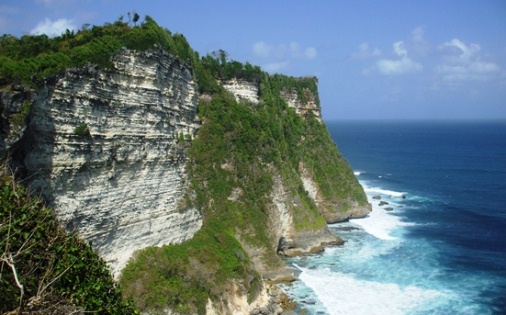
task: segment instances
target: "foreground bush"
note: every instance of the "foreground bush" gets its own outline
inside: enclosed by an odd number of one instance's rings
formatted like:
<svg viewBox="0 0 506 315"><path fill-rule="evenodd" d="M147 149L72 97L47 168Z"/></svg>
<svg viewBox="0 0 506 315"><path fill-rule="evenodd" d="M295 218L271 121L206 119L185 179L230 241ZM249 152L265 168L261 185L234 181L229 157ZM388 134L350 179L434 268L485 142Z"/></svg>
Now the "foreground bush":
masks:
<svg viewBox="0 0 506 315"><path fill-rule="evenodd" d="M79 310L87 311L99 314L136 314L137 312L131 304L123 302L119 291L105 263L91 248L74 233L68 233L63 230L56 220L52 209L45 207L41 200L30 195L22 185L16 183L4 165L0 170L0 313L16 310L18 314L30 314L34 312L45 314L66 314Z"/></svg>

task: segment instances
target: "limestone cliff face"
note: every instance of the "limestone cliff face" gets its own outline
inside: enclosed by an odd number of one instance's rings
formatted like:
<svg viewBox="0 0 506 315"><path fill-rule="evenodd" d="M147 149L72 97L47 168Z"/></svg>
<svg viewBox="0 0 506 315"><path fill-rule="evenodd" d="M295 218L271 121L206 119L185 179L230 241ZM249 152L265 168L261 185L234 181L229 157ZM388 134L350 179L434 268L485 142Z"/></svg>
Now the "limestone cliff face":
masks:
<svg viewBox="0 0 506 315"><path fill-rule="evenodd" d="M238 102L245 100L250 102L254 104L258 104L259 100L259 89L258 82L250 82L250 81L233 78L234 79L221 81L222 86L228 91L232 93L235 97Z"/></svg>
<svg viewBox="0 0 506 315"><path fill-rule="evenodd" d="M344 221L353 218L359 218L365 216L372 211L370 204L360 205L356 200L350 199L336 199L330 200L324 197L311 171L303 163L302 162L299 167L299 171L302 183L309 196L316 204L328 223L332 223ZM284 197L283 184L274 184L272 199L276 210L271 215L273 225L272 230L281 231L280 235L287 236L297 248L297 252L307 252L313 250L309 244L319 244L319 240L323 243L334 242L329 234L327 229L320 231L314 231L312 234L304 233L300 235L293 228L293 219L292 215L293 201ZM325 124L322 119L318 96L308 88L303 88L299 91L294 88L283 88L280 92L282 97L290 107L295 109L296 113L304 117L311 112L321 124ZM233 94L237 100L247 100L254 104L259 103L259 83L242 80L234 79L222 82L225 89ZM308 77L300 79L309 80L313 80L316 86L318 82L316 77ZM306 240L303 242L297 241L302 239ZM309 241L313 238L313 242Z"/></svg>
<svg viewBox="0 0 506 315"><path fill-rule="evenodd" d="M314 114L321 123L322 121L321 110L318 99L318 95L316 95L306 88L302 92L303 96L302 100L296 89L288 89L286 88L281 91L281 95L287 103L289 107L294 108L297 113L303 116L310 112ZM221 81L223 87L234 95L237 101L245 100L250 102L253 104L258 104L260 96L259 93L259 82L233 78L234 79ZM313 77L308 77L307 80L314 80L317 84L317 78Z"/></svg>
<svg viewBox="0 0 506 315"><path fill-rule="evenodd" d="M23 138L13 149L14 159L22 163L30 187L42 193L55 209L60 220L70 228L76 228L110 264L115 272L120 270L134 251L149 246L181 242L192 237L202 224L201 214L194 208L187 208L182 200L188 186L186 167L187 158L185 142L180 137L192 138L200 125L196 117L197 97L190 69L163 51L137 52L124 49L112 59L115 66L111 69L99 69L91 65L83 69L70 69L46 82L45 86L32 101L32 109Z"/></svg>
<svg viewBox="0 0 506 315"><path fill-rule="evenodd" d="M192 195L189 181L187 148L201 125L196 115L198 98L190 67L161 50L141 52L123 49L112 58L112 68L104 69L91 65L78 69L69 69L40 83L36 91L13 85L11 90L0 94L0 108L3 112L0 136L0 155L7 151L30 188L42 194L55 209L59 220L70 229L76 229L108 262L116 276L135 251L151 246L182 242L191 238L202 226L202 216L198 209L188 205ZM339 200L325 200L311 171L301 162L299 170L294 171L296 180L284 178L278 169L270 165L273 184L268 207L268 236L272 246L257 247L239 239L256 269L265 279L278 280L294 279L293 273L280 261L267 263L263 257L275 257L275 250L283 239L282 254L290 256L318 251L326 244L338 244L342 241L330 232L324 224L367 214L369 209L356 207L347 200L349 210L342 212L331 210L340 209ZM303 117L311 112L323 127L317 92L307 88L297 89L284 88L280 92L287 104ZM220 82L240 103L259 104L260 83L233 79ZM266 297L248 306L246 292L231 294L238 297L235 308L249 311L267 301ZM302 187L314 204L309 208L307 198L294 191L294 185ZM233 188L228 199L236 203L241 191Z"/></svg>
<svg viewBox="0 0 506 315"><path fill-rule="evenodd" d="M299 170L304 188L308 193L309 197L313 200L318 207L320 211L324 216L328 224L333 223L342 222L354 218L362 218L368 215L372 211L371 204L366 204L362 205L352 198L336 199L330 200L324 197L316 182L314 180L313 175L309 169L302 163L300 163ZM340 210L342 209L347 209L344 211Z"/></svg>
<svg viewBox="0 0 506 315"><path fill-rule="evenodd" d="M303 116L309 112L313 113L315 117L317 117L318 121L322 122L321 109L318 104L317 95L315 95L308 89L303 89L302 93L304 97L301 99L298 92L294 89L285 89L281 91L281 96L285 99L289 106L295 109L297 113ZM310 78L316 81L316 78Z"/></svg>

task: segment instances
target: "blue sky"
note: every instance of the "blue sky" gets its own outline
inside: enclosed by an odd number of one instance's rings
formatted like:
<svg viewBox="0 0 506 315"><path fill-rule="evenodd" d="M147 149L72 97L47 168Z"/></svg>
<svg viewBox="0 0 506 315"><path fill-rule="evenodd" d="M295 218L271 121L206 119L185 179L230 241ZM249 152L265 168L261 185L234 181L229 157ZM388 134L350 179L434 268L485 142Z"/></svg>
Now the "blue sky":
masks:
<svg viewBox="0 0 506 315"><path fill-rule="evenodd" d="M315 75L318 79L324 120L343 119L349 120L366 119L506 119L506 1L471 0L377 1L312 0L201 1L182 0L162 1L88 0L0 0L0 34L6 33L18 36L40 32L51 34L58 33L68 28L78 30L83 24L100 25L106 22L113 22L123 15L135 11L143 18L148 15L173 32L184 34L193 48L203 55L219 49L227 51L232 59L261 66L264 70L296 76Z"/></svg>

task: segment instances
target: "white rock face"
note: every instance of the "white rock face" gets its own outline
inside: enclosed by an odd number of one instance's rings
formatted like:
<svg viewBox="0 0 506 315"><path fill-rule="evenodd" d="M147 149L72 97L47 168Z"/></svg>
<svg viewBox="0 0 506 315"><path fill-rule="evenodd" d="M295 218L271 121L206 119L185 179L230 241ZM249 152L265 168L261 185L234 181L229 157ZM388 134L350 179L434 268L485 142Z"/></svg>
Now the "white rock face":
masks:
<svg viewBox="0 0 506 315"><path fill-rule="evenodd" d="M244 80L239 80L235 78L231 80L221 81L222 84L225 89L233 94L238 102L241 100L246 100L254 104L258 104L259 100L259 88L257 82L252 82Z"/></svg>
<svg viewBox="0 0 506 315"><path fill-rule="evenodd" d="M293 216L289 205L291 201L290 194L286 190L286 188L282 181L281 176L274 176L273 188L271 196L274 206L271 211L273 211L269 217L271 221L271 225L276 228L271 229L277 232L276 239L282 236L292 239L295 235L295 231L293 221Z"/></svg>
<svg viewBox="0 0 506 315"><path fill-rule="evenodd" d="M137 52L124 49L113 60L115 69L100 70L92 66L82 69L71 69L53 82L49 82L44 94L40 92L23 143L23 149L16 153L24 155L24 163L29 176L31 188L42 192L55 208L58 218L70 229L77 229L86 240L92 241L94 247L108 261L116 276L134 251L149 246L183 242L192 237L202 224L202 218L197 209L188 207L182 201L188 187L186 167L187 158L185 145L177 141L181 134L191 138L195 135L200 124L196 117L197 101L196 89L190 70L176 59L164 52ZM78 126L87 131L80 134L75 130Z"/></svg>
<svg viewBox="0 0 506 315"><path fill-rule="evenodd" d="M289 106L295 109L296 113L303 116L308 112L312 112L320 122L322 122L321 109L317 101L317 95L314 95L308 88L303 91L306 100L302 101L300 100L297 92L295 89L289 90L286 89L281 91L281 95L285 100ZM221 81L222 86L228 91L233 94L238 102L241 100L246 100L254 104L259 104L259 89L258 82L234 79Z"/></svg>
<svg viewBox="0 0 506 315"><path fill-rule="evenodd" d="M281 90L281 94L288 104L288 106L294 108L298 114L304 116L308 112L312 112L321 123L322 121L321 110L319 106L317 105L316 96L307 89L303 90L307 101L303 102L299 99L296 89L290 90L286 90L286 89L282 91Z"/></svg>

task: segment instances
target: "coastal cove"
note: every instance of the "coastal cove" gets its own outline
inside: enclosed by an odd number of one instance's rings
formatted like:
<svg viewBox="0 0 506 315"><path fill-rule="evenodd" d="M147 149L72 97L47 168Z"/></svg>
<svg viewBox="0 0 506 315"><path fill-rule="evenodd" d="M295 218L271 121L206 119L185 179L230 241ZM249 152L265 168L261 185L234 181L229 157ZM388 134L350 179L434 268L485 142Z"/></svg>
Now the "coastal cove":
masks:
<svg viewBox="0 0 506 315"><path fill-rule="evenodd" d="M313 256L292 258L287 261L298 273L299 281L282 288L310 314L503 314L506 310L504 298L506 291L506 212L502 206L506 201L506 182L506 122L327 122L328 128L339 149L351 164L373 207L368 217L330 225L331 231L344 239L345 245L326 248L324 252Z"/></svg>

